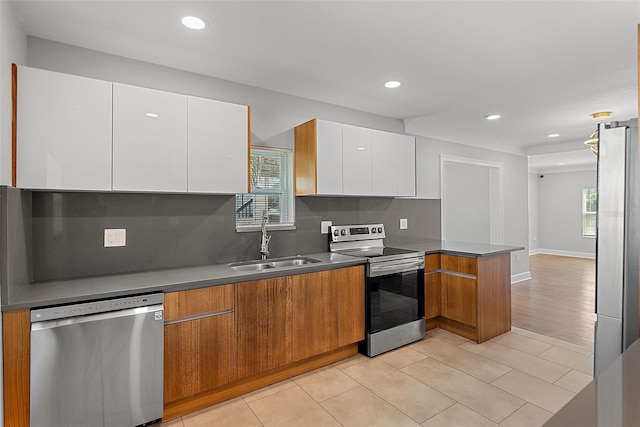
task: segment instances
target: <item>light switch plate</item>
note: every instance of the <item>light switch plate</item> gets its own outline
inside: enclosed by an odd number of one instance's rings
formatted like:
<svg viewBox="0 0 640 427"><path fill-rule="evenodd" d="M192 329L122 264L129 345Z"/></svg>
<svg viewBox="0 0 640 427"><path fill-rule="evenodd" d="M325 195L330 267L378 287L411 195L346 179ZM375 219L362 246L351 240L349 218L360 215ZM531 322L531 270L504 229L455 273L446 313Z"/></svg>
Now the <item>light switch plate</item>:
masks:
<svg viewBox="0 0 640 427"><path fill-rule="evenodd" d="M104 247L121 247L126 246L126 229L104 229Z"/></svg>
<svg viewBox="0 0 640 427"><path fill-rule="evenodd" d="M408 228L408 223L406 218L402 218L401 220L400 218L400 229L402 229L403 230Z"/></svg>
<svg viewBox="0 0 640 427"><path fill-rule="evenodd" d="M332 221L321 221L321 234L328 234L329 231L329 227L332 225Z"/></svg>

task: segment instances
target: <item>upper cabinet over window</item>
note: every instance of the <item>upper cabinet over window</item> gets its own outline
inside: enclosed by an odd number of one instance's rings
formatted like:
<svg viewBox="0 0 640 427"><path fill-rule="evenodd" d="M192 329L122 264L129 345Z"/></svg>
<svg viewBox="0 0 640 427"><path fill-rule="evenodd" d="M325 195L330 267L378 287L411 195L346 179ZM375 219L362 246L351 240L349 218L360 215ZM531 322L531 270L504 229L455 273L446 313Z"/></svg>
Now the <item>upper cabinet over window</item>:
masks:
<svg viewBox="0 0 640 427"><path fill-rule="evenodd" d="M406 197L415 196L415 137L314 119L295 128L295 177L296 195L336 195Z"/></svg>
<svg viewBox="0 0 640 427"><path fill-rule="evenodd" d="M248 171L249 147L249 107L235 104L188 96L188 192L221 193L245 193L249 191L249 175Z"/></svg>
<svg viewBox="0 0 640 427"><path fill-rule="evenodd" d="M17 187L30 189L183 193L188 192L233 194L247 191L250 136L249 107L240 105L122 84L102 81L21 66L18 70L17 133Z"/></svg>
<svg viewBox="0 0 640 427"><path fill-rule="evenodd" d="M112 130L112 84L108 82L20 66L18 72L17 131L16 158L17 186L21 188L79 190L110 190L112 162L111 152Z"/></svg>

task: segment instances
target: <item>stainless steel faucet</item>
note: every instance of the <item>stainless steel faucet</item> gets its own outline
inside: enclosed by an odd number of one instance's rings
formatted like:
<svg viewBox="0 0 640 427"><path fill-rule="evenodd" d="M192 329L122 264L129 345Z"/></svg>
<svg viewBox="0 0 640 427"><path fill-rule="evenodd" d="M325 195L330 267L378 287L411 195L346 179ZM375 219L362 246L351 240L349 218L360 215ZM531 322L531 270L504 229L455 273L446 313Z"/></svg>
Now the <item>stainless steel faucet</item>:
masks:
<svg viewBox="0 0 640 427"><path fill-rule="evenodd" d="M269 252L268 246L272 235L266 235L266 223L268 218L267 213L266 207L262 212L262 216L261 233L262 233L260 250L261 256L263 260L268 258Z"/></svg>

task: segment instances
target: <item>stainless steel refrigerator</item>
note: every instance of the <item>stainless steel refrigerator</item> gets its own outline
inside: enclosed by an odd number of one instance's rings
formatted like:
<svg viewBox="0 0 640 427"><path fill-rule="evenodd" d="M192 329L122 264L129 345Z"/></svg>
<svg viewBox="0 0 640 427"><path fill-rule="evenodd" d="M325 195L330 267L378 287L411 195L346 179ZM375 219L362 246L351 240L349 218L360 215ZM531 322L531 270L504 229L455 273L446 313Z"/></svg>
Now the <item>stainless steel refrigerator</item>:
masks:
<svg viewBox="0 0 640 427"><path fill-rule="evenodd" d="M598 192L596 259L596 313L594 355L594 374L598 374L613 362L639 336L638 301L639 272L638 251L638 224L640 217L638 210L638 166L638 120L634 119L626 122L615 122L599 125L597 186Z"/></svg>

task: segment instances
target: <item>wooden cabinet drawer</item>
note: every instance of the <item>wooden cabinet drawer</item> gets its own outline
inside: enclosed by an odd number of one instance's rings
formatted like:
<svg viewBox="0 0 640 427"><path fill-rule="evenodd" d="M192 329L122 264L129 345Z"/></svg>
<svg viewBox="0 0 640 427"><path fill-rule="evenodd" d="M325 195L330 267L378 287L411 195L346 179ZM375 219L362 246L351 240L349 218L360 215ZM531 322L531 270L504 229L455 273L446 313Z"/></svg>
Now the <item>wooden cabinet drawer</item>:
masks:
<svg viewBox="0 0 640 427"><path fill-rule="evenodd" d="M477 275L477 263L476 258L465 257L448 255L443 254L441 257L441 269L445 271L449 271L473 275Z"/></svg>
<svg viewBox="0 0 640 427"><path fill-rule="evenodd" d="M425 255L425 273L438 270L441 266L441 255L439 254L428 254L430 255Z"/></svg>
<svg viewBox="0 0 640 427"><path fill-rule="evenodd" d="M165 314L165 321L170 321L180 319L231 309L234 307L234 298L233 285L222 285L210 287L170 293L165 294L164 304Z"/></svg>

